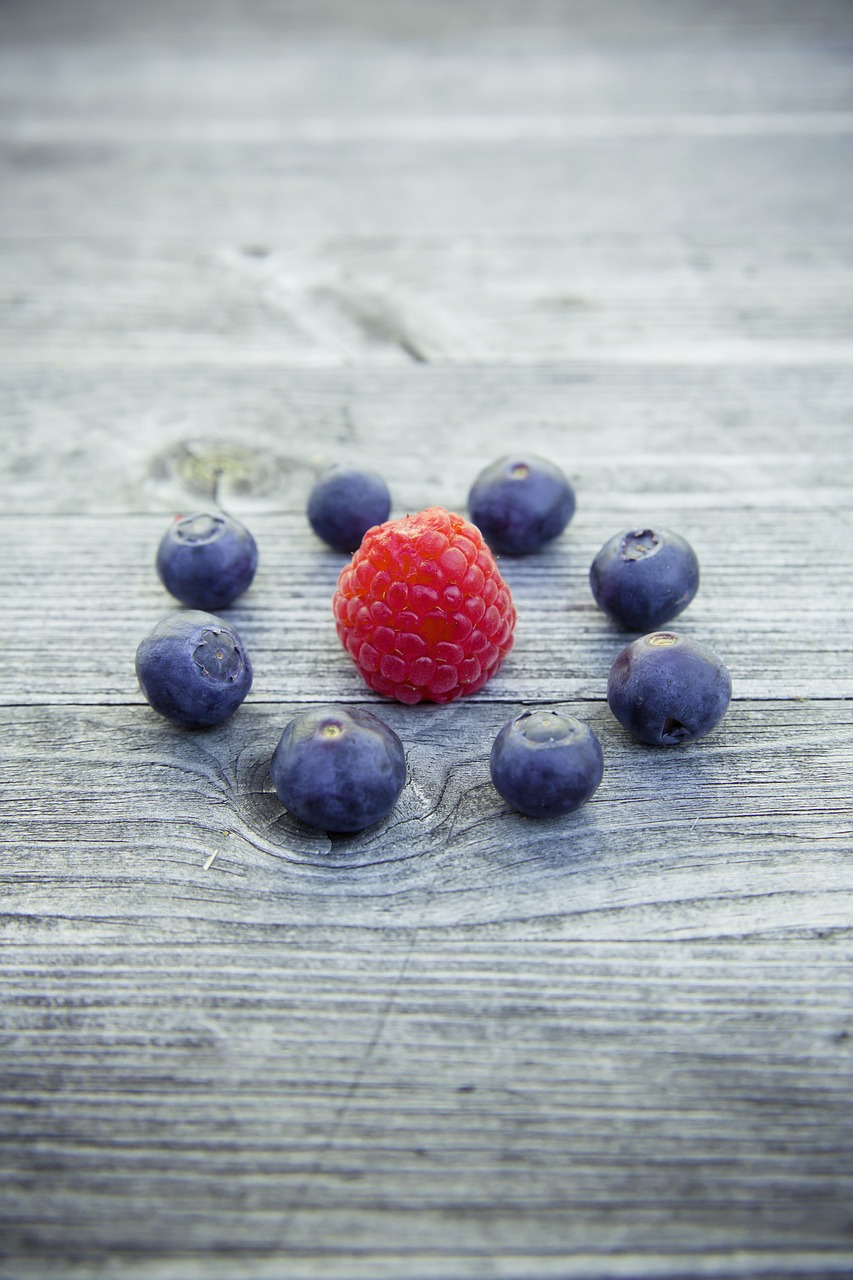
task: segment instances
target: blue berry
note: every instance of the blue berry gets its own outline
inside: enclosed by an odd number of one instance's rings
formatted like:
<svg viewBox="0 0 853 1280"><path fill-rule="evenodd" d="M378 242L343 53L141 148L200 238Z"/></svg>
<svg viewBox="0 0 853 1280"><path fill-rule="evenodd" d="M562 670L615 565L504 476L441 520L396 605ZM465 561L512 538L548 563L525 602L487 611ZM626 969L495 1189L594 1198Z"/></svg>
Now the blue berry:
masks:
<svg viewBox="0 0 853 1280"><path fill-rule="evenodd" d="M293 719L284 731L273 754L270 772L279 800L293 816L310 825L330 832L357 832L385 818L396 803L406 780L406 762L403 746L397 735L378 717L364 708L330 705L310 710Z"/></svg>
<svg viewBox="0 0 853 1280"><path fill-rule="evenodd" d="M255 540L244 526L229 516L218 514L197 513L175 520L163 536L157 552L156 565L160 578L169 592L191 608L209 611L223 608L230 604L250 586L257 568L258 552Z"/></svg>
<svg viewBox="0 0 853 1280"><path fill-rule="evenodd" d="M494 740L490 757L491 777L496 790L513 808L531 817L555 817L571 812L587 801L597 789L603 776L603 756L599 740L588 726L571 715L552 709L527 710L507 723Z"/></svg>
<svg viewBox="0 0 853 1280"><path fill-rule="evenodd" d="M376 473L335 465L317 479L308 500L307 515L314 532L331 547L340 552L351 553L358 549L367 530L386 521L390 514L391 500L389 491L382 477Z"/></svg>
<svg viewBox="0 0 853 1280"><path fill-rule="evenodd" d="M640 638L625 647L613 662L608 681L607 697L612 713L633 736L651 745L673 745L693 740L709 732L723 718L731 698L731 682L728 670L710 649L694 641L667 631L658 631Z"/></svg>
<svg viewBox="0 0 853 1280"><path fill-rule="evenodd" d="M550 461L532 454L516 454L500 458L482 471L470 489L467 501L471 520L480 529L492 552L521 556L535 552L563 532L575 511L574 491L562 471Z"/></svg>
<svg viewBox="0 0 853 1280"><path fill-rule="evenodd" d="M153 709L181 728L199 728L218 724L228 718L244 700L252 685L252 667L243 643L233 626L210 614L199 611L186 611L171 615L159 623L140 643L136 657L136 672L142 692Z"/></svg>
<svg viewBox="0 0 853 1280"><path fill-rule="evenodd" d="M614 536L598 552L590 568L590 586L597 604L618 623L627 629L648 632L659 628L683 611L695 596L699 583L699 562L690 544L681 536L661 527L650 527L626 531Z"/></svg>

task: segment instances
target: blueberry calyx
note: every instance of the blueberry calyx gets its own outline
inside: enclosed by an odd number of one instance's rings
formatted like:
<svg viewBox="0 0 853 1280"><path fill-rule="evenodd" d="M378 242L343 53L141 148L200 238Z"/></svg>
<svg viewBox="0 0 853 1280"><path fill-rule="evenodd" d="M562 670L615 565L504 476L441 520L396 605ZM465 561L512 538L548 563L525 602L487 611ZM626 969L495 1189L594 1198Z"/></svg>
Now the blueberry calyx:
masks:
<svg viewBox="0 0 853 1280"><path fill-rule="evenodd" d="M642 559L655 553L661 547L661 542L655 531L647 530L634 531L624 534L621 540L619 554L621 559L625 561Z"/></svg>
<svg viewBox="0 0 853 1280"><path fill-rule="evenodd" d="M687 726L677 719L673 717L667 717L664 723L661 733L662 742L666 744L676 744L688 740L690 732Z"/></svg>
<svg viewBox="0 0 853 1280"><path fill-rule="evenodd" d="M520 714L514 722L516 730L521 733L528 743L534 748L542 744L548 744L558 741L570 741L582 736L584 726L573 717L567 716L555 710L529 710Z"/></svg>
<svg viewBox="0 0 853 1280"><path fill-rule="evenodd" d="M204 676L216 681L227 681L233 683L244 669L243 655L233 636L224 632L222 628L211 628L201 631L199 642L193 652L193 660Z"/></svg>
<svg viewBox="0 0 853 1280"><path fill-rule="evenodd" d="M173 528L173 535L176 541L188 545L206 545L223 536L226 526L225 518L218 515L214 516L206 513L200 513L189 517L177 518Z"/></svg>

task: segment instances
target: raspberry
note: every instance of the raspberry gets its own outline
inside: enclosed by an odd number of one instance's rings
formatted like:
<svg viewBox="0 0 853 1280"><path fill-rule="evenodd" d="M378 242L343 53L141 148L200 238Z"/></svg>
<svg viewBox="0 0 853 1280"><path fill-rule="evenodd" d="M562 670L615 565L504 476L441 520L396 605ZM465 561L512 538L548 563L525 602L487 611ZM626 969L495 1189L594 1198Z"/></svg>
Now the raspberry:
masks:
<svg viewBox="0 0 853 1280"><path fill-rule="evenodd" d="M352 560L340 573L333 603L338 635L369 687L409 705L425 700L442 704L479 690L496 671L512 646L516 613L508 586L502 580L496 562L478 530L461 516L433 506L413 516L386 522L368 531Z"/></svg>

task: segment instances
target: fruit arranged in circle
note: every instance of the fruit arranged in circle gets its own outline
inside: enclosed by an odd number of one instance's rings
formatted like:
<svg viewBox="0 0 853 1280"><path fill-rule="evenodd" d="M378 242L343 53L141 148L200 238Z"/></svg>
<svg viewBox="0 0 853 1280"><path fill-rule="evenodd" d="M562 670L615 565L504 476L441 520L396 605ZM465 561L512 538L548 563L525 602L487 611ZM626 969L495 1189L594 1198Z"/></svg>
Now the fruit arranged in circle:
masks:
<svg viewBox="0 0 853 1280"><path fill-rule="evenodd" d="M461 516L438 506L385 524L369 531L351 562L341 571L332 605L339 637L368 685L380 693L406 703L429 701L442 703L478 691L497 670L512 647L516 613L509 589L479 531Z"/></svg>
<svg viewBox="0 0 853 1280"><path fill-rule="evenodd" d="M561 710L546 708L526 711L508 722L497 735L490 753L490 772L495 789L515 809L528 816L545 818L561 816L575 810L588 800L599 786L603 775L603 755L599 740L586 724Z"/></svg>
<svg viewBox="0 0 853 1280"><path fill-rule="evenodd" d="M611 618L627 629L647 632L659 628L683 611L695 596L699 583L699 562L693 549L683 537L664 528L656 526L625 531L612 537L597 554L590 568L590 586L596 602Z"/></svg>
<svg viewBox="0 0 853 1280"><path fill-rule="evenodd" d="M221 514L195 513L175 520L165 532L159 545L156 560L157 571L167 590L180 601L192 608L209 611L227 607L250 586L257 568L258 550L254 538L244 526L229 516Z"/></svg>
<svg viewBox="0 0 853 1280"><path fill-rule="evenodd" d="M396 803L406 780L406 760L401 740L379 717L364 708L329 705L309 710L293 719L284 731L273 754L270 773L279 800L293 816L310 825L332 832L357 832L385 818Z"/></svg>
<svg viewBox="0 0 853 1280"><path fill-rule="evenodd" d="M391 497L384 480L375 472L337 465L330 468L317 479L309 496L307 507L308 520L317 536L338 552L351 553L357 548L368 529L387 521L391 507Z"/></svg>
<svg viewBox="0 0 853 1280"><path fill-rule="evenodd" d="M730 702L732 689L729 672L720 659L707 646L668 631L658 631L637 639L622 650L612 664L607 687L607 699L614 716L636 738L653 745L673 745L693 740L708 733L722 719Z"/></svg>
<svg viewBox="0 0 853 1280"><path fill-rule="evenodd" d="M558 466L534 454L515 454L502 457L483 470L469 491L468 508L471 520L481 531L488 545L494 552L521 556L535 552L563 532L575 511L574 490Z"/></svg>
<svg viewBox="0 0 853 1280"><path fill-rule="evenodd" d="M136 672L142 692L153 709L179 727L200 728L218 724L230 717L248 694L252 683L252 668L248 655L235 627L208 613L193 610L175 613L159 622L139 645L136 656Z"/></svg>

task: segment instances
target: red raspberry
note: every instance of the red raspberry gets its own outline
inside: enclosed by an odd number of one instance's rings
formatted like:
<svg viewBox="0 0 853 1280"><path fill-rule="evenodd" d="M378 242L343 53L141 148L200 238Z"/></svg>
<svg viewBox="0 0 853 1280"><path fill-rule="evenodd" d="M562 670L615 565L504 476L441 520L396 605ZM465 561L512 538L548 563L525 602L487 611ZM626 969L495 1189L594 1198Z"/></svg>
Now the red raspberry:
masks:
<svg viewBox="0 0 853 1280"><path fill-rule="evenodd" d="M479 690L496 671L512 646L516 613L509 590L479 530L458 515L433 506L416 515L386 522L368 531L349 565L341 571L333 603L338 635L370 688L410 705L423 700L444 703Z"/></svg>

